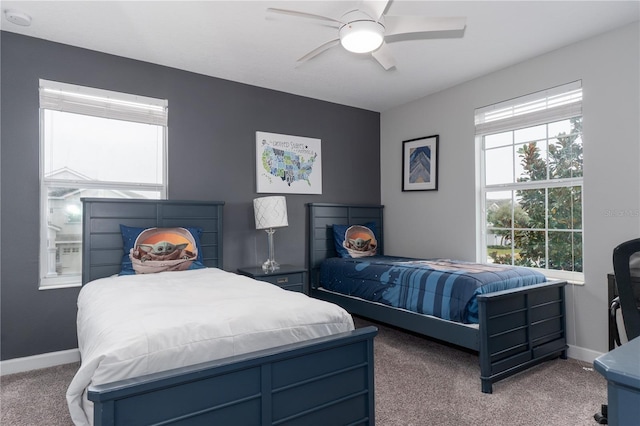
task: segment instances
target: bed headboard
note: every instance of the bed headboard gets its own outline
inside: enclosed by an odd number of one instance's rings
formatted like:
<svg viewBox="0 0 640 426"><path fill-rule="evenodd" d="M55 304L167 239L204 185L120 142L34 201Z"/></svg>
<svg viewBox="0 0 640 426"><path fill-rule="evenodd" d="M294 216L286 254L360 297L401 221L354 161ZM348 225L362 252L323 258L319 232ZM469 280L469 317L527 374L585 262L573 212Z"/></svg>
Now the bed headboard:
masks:
<svg viewBox="0 0 640 426"><path fill-rule="evenodd" d="M120 224L133 227L199 227L203 229L201 243L203 262L206 266L222 268L222 230L223 216L222 212L224 201L186 201L134 199L83 198L83 222L82 283L84 284L92 280L116 274L120 271L123 253L123 242L120 229Z"/></svg>
<svg viewBox="0 0 640 426"><path fill-rule="evenodd" d="M383 211L384 205L358 205L315 203L308 203L308 208L309 240L308 251L308 263L310 282L312 289L317 284L320 264L324 259L337 256L335 249L332 225L336 224L351 225L363 224L369 222L373 222L377 225L374 231L378 239L378 254L384 254Z"/></svg>

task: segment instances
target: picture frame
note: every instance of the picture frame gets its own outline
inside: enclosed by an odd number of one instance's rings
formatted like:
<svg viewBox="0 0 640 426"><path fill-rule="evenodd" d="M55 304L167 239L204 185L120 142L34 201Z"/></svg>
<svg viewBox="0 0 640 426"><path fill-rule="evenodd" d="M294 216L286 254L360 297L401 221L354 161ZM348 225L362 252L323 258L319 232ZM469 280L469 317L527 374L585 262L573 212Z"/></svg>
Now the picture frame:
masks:
<svg viewBox="0 0 640 426"><path fill-rule="evenodd" d="M429 191L438 189L438 157L439 135L432 135L430 136L417 138L403 141L402 191Z"/></svg>
<svg viewBox="0 0 640 426"><path fill-rule="evenodd" d="M322 194L322 168L321 139L314 138L257 131L256 136L256 193L311 194Z"/></svg>

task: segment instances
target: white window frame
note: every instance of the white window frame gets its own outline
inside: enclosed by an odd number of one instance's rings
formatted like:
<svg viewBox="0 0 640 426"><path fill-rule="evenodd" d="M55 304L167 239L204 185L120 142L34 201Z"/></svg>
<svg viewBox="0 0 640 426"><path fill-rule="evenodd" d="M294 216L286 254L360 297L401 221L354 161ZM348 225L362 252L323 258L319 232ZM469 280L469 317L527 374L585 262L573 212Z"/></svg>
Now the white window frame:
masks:
<svg viewBox="0 0 640 426"><path fill-rule="evenodd" d="M512 191L528 189L547 189L560 187L577 186L583 188L583 177L539 181L517 182L502 184L486 185L484 137L489 135L526 128L582 116L582 85L580 80L571 83L478 109L475 112L476 138L476 156L479 162L477 178L478 184L478 204L477 217L478 221L477 250L479 262L486 262L488 254L487 247L487 207L486 202L487 192L500 191ZM537 268L530 268L543 273L547 278L566 280L574 284L584 284L584 272L579 272ZM582 221L582 230L583 260L584 258L584 221ZM531 229L548 232L549 228L546 224L544 229Z"/></svg>
<svg viewBox="0 0 640 426"><path fill-rule="evenodd" d="M160 199L166 199L168 191L168 100L159 99L41 79L39 83L40 105L39 113L40 127L40 241L39 290L74 287L81 286L81 274L62 276L48 276L49 258L47 217L49 207L48 198L49 188L70 188L118 190L152 191L160 193ZM61 111L97 117L136 122L161 126L162 130L162 184L145 184L134 182L110 182L90 180L54 179L45 177L44 142L45 110Z"/></svg>

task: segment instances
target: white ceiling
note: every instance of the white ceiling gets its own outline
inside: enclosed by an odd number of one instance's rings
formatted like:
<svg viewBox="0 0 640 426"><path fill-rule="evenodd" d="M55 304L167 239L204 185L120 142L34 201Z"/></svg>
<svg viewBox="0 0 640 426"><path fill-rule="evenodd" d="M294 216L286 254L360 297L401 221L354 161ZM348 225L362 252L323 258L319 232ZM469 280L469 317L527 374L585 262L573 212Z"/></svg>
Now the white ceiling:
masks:
<svg viewBox="0 0 640 426"><path fill-rule="evenodd" d="M442 39L400 40L389 44L398 66L386 72L371 56L348 53L338 46L297 67L296 60L325 42L337 37L337 30L308 19L265 13L268 7L292 9L337 18L358 5L359 1L264 1L1 1L2 10L13 9L29 14L33 21L28 28L9 23L3 13L0 29L8 31L262 87L380 112L575 42L640 20L640 1L392 1L385 12L389 15L466 16L467 26L463 38Z"/></svg>

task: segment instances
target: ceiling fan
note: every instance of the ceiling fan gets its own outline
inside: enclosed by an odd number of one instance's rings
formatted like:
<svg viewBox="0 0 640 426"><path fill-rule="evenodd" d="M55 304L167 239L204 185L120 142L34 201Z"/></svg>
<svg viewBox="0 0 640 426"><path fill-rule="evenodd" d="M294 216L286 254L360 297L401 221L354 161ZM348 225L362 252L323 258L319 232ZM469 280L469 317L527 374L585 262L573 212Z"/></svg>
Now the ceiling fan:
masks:
<svg viewBox="0 0 640 426"><path fill-rule="evenodd" d="M267 8L268 12L313 19L338 29L338 37L322 44L296 61L300 63L310 60L329 49L340 44L348 51L361 54L370 53L384 69L388 70L397 64L387 43L399 40L397 36L409 34L417 38L440 37L462 37L466 24L466 18L459 17L393 16L383 15L389 1L362 0L357 8L346 12L338 19L310 13L285 9L273 8Z"/></svg>

